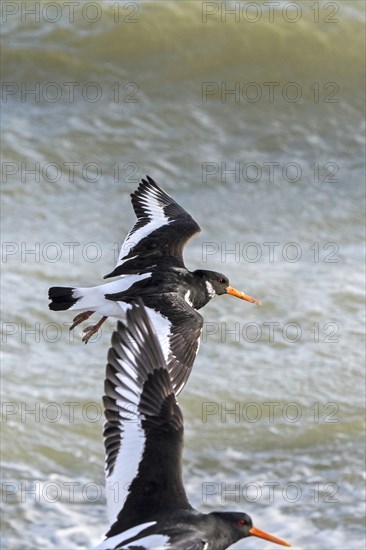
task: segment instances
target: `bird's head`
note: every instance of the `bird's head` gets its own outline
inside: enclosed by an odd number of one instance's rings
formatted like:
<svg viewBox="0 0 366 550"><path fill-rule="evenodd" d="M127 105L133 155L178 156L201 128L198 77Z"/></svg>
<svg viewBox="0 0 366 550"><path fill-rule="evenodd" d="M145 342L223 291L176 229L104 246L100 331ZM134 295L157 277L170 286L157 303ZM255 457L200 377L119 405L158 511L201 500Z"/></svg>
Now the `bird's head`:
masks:
<svg viewBox="0 0 366 550"><path fill-rule="evenodd" d="M246 301L260 305L259 301L244 293L236 289L230 285L228 278L224 275L220 273L212 271L204 270L194 270L194 275L203 279L205 286L208 299L210 299L217 295L228 294L235 296Z"/></svg>
<svg viewBox="0 0 366 550"><path fill-rule="evenodd" d="M220 519L226 523L230 533L238 540L251 536L254 536L283 546L290 547L291 545L282 539L276 537L254 527L251 518L248 514L239 512L214 512L210 514Z"/></svg>

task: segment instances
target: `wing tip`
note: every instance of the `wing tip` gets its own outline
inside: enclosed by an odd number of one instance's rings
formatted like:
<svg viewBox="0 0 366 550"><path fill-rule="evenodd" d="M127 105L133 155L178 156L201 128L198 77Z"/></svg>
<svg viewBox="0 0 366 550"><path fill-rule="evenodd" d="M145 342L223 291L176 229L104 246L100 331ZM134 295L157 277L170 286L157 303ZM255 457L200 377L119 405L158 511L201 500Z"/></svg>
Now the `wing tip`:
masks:
<svg viewBox="0 0 366 550"><path fill-rule="evenodd" d="M139 194L146 190L146 188L153 187L156 189L160 190L159 186L158 185L155 180L148 175L146 175L146 179L142 178L138 185L137 189L130 194L130 198L135 198Z"/></svg>

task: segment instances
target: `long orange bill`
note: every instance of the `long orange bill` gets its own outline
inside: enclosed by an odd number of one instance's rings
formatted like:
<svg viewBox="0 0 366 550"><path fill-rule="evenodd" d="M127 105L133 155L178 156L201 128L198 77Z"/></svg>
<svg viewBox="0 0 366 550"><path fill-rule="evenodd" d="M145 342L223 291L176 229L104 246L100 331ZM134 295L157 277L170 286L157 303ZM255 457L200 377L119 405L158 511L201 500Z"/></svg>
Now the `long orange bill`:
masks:
<svg viewBox="0 0 366 550"><path fill-rule="evenodd" d="M254 304L261 305L261 302L242 292L236 289L229 285L227 288L227 293Z"/></svg>
<svg viewBox="0 0 366 550"><path fill-rule="evenodd" d="M253 526L249 531L250 535L258 537L272 542L283 546L290 547L292 545L283 540L267 533Z"/></svg>

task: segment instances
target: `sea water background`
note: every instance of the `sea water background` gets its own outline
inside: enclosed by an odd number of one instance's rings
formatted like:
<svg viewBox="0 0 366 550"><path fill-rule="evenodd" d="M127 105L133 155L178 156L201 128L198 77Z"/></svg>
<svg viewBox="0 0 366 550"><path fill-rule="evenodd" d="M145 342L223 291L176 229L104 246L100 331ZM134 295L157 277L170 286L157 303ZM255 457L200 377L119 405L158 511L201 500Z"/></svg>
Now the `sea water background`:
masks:
<svg viewBox="0 0 366 550"><path fill-rule="evenodd" d="M202 227L202 234L190 243L185 255L188 268L210 268L227 273L233 285L264 301L261 309L226 296L212 301L202 312L206 321L201 347L191 379L180 399L185 419L184 479L190 500L199 510L245 510L259 527L286 538L298 549L364 549L364 397L363 315L364 252L363 99L364 2L205 2L84 2L72 8L64 3L2 2L3 17L2 312L3 325L2 548L91 548L108 528L103 489L102 401L104 364L114 322L107 322L100 338L84 347L79 327L71 337L67 329L73 315L48 311L47 292L49 285L95 285L113 268L116 251L134 220L129 196L145 173L151 175L189 211ZM234 546L241 549L273 547L251 538ZM239 86L239 96L224 93ZM272 258L267 243L276 243ZM276 323L272 339L268 323ZM230 8L240 11L224 16Z"/></svg>

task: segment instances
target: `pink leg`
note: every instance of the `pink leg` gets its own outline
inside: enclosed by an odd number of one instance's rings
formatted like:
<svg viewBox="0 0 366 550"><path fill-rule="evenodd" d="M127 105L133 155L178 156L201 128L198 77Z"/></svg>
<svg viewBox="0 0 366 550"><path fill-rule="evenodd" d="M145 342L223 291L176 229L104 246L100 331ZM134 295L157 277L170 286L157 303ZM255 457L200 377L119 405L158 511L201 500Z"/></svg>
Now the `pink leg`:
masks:
<svg viewBox="0 0 366 550"><path fill-rule="evenodd" d="M107 316L103 316L97 324L86 328L84 330L85 334L82 339L83 342L87 343L91 337L93 335L98 332L99 329L108 317Z"/></svg>
<svg viewBox="0 0 366 550"><path fill-rule="evenodd" d="M86 320L95 312L93 311L85 311L75 316L73 320L74 321L72 325L71 325L69 329L70 331L72 330L79 324L85 320Z"/></svg>

